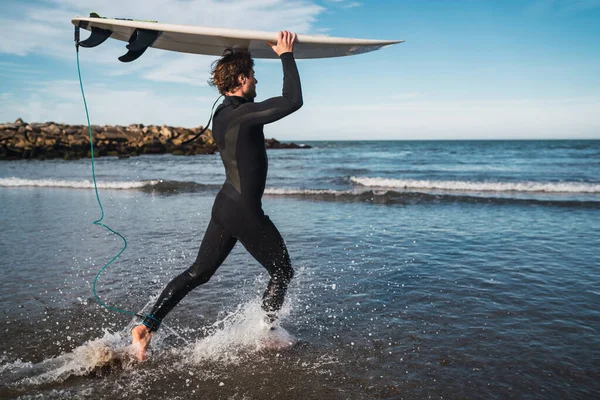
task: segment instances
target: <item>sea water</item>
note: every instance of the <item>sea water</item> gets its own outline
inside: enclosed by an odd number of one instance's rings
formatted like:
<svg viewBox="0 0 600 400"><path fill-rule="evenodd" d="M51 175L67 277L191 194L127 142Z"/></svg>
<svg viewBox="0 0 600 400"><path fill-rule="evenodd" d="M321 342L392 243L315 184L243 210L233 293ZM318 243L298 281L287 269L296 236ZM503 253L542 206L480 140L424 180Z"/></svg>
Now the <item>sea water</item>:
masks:
<svg viewBox="0 0 600 400"><path fill-rule="evenodd" d="M102 309L93 298L92 285L98 271L123 248L123 240L93 223L101 214L92 185L90 160L0 161L0 316L0 398L43 399L194 398L253 399L276 398L301 399L389 399L594 398L600 389L600 141L366 141L358 142L309 142L313 149L269 150L269 174L263 207L285 238L296 272L279 324L299 340L293 347L281 351L262 348L259 300L269 276L239 243L211 281L190 293L165 319L165 327L154 336L148 361L135 363L129 347L129 330L138 320ZM96 159L96 176L105 216L103 222L127 237L127 250L98 277L97 293L109 305L145 313L168 281L192 263L208 222L214 197L225 177L219 155L183 156L161 155Z"/></svg>

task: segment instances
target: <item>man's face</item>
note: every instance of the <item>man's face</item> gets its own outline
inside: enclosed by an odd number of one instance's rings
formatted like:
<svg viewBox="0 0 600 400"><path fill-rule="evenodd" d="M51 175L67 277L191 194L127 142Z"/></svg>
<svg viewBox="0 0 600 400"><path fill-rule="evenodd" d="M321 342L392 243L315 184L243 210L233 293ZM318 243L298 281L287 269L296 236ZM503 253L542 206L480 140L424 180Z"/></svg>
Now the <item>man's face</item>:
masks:
<svg viewBox="0 0 600 400"><path fill-rule="evenodd" d="M254 71L252 68L250 71L249 77L242 78L242 94L246 99L251 100L256 97L256 86L257 82L258 82L254 76Z"/></svg>

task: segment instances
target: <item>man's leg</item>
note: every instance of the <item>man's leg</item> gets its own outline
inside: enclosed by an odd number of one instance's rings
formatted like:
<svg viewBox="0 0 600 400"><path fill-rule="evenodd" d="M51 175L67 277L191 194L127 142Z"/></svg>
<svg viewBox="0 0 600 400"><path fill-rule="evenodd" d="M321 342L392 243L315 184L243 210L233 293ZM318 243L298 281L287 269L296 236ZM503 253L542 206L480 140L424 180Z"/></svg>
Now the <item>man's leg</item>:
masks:
<svg viewBox="0 0 600 400"><path fill-rule="evenodd" d="M225 229L211 219L203 239L195 262L185 271L172 280L163 291L150 312L146 317L141 325L136 326L132 331L133 343L139 348L138 359L144 359L150 340L152 332L157 330L163 318L194 288L209 281L212 276L223 262L234 246L237 240Z"/></svg>
<svg viewBox="0 0 600 400"><path fill-rule="evenodd" d="M275 315L281 308L284 302L288 286L294 274L287 248L284 241L279 232L268 216L262 215L256 224L250 224L253 232L247 232L243 237L239 235L239 240L249 252L262 266L266 268L270 276L270 280L263 295L262 307L272 321L276 318Z"/></svg>

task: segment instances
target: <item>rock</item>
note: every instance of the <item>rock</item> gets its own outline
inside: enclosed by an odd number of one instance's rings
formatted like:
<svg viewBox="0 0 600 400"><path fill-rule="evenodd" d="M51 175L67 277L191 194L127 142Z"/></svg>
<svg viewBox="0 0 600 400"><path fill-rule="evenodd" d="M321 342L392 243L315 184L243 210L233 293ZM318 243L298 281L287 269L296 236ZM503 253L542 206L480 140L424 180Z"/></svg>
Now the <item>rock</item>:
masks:
<svg viewBox="0 0 600 400"><path fill-rule="evenodd" d="M142 146L142 153L147 154L162 154L166 153L166 147L163 143L154 141L156 142L154 142L145 144Z"/></svg>
<svg viewBox="0 0 600 400"><path fill-rule="evenodd" d="M163 125L161 128L160 133L161 136L165 138L170 139L173 137L173 132L167 126Z"/></svg>
<svg viewBox="0 0 600 400"><path fill-rule="evenodd" d="M265 142L267 148L270 149L307 149L312 148L311 146L302 144L303 145L299 145L294 143L282 143L278 141L275 139L266 139Z"/></svg>
<svg viewBox="0 0 600 400"><path fill-rule="evenodd" d="M191 128L135 124L125 126L106 126L92 125L95 157L110 156L125 158L142 154L160 154L169 153L177 155L190 155L213 154L219 151L209 129L193 142L183 146L183 143L202 131L202 126ZM60 158L67 160L90 157L89 131L87 125L69 125L52 122L40 123L26 123L20 118L13 123L0 124L0 160L11 160L29 158L43 159ZM265 140L265 146L270 149L287 148L309 148L309 146L282 143L274 139Z"/></svg>
<svg viewBox="0 0 600 400"><path fill-rule="evenodd" d="M12 143L13 147L21 149L25 148L30 147L30 143L27 139L25 135L20 133L16 133L13 137L13 139Z"/></svg>
<svg viewBox="0 0 600 400"><path fill-rule="evenodd" d="M56 145L57 141L55 138L47 138L45 139L41 139L42 143L42 147L43 146L47 148L49 147L53 147Z"/></svg>
<svg viewBox="0 0 600 400"><path fill-rule="evenodd" d="M89 138L85 137L77 137L69 138L68 136L67 141L67 145L70 147L75 147L82 146L89 147Z"/></svg>
<svg viewBox="0 0 600 400"><path fill-rule="evenodd" d="M142 136L144 133L143 128L130 125L126 129L124 133L128 138L132 138L134 137L138 138Z"/></svg>
<svg viewBox="0 0 600 400"><path fill-rule="evenodd" d="M184 142L191 139L191 138L195 136L195 133L191 130L183 128L177 131L176 132L176 136L171 139L171 144L175 146L179 146Z"/></svg>
<svg viewBox="0 0 600 400"><path fill-rule="evenodd" d="M0 125L0 130L18 130L19 126L18 124L9 123L5 123Z"/></svg>
<svg viewBox="0 0 600 400"><path fill-rule="evenodd" d="M128 142L129 140L125 135L124 133L119 131L112 130L110 131L104 131L95 135L95 138L104 140L108 142L110 141L119 142Z"/></svg>
<svg viewBox="0 0 600 400"><path fill-rule="evenodd" d="M52 135L59 135L63 132L62 131L59 126L53 123L52 124L45 126L41 128L41 132L43 132Z"/></svg>
<svg viewBox="0 0 600 400"><path fill-rule="evenodd" d="M216 142L215 144L212 134L212 131L207 131L200 137L203 141L204 144L211 146L216 146Z"/></svg>
<svg viewBox="0 0 600 400"><path fill-rule="evenodd" d="M14 136L14 131L4 130L0 130L0 143L2 143L10 141Z"/></svg>
<svg viewBox="0 0 600 400"><path fill-rule="evenodd" d="M70 152L68 151L64 153L63 159L66 160L75 160L83 157L82 155L72 152Z"/></svg>

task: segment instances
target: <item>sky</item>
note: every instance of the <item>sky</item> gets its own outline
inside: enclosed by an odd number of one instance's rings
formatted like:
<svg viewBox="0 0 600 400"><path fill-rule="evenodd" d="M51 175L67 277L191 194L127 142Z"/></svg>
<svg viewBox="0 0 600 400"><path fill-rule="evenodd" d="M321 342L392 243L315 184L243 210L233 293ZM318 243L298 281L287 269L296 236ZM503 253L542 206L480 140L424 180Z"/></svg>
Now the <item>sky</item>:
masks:
<svg viewBox="0 0 600 400"><path fill-rule="evenodd" d="M305 105L297 113L265 127L265 135L281 140L550 139L600 139L600 0L389 0L385 1L315 0L2 0L0 4L0 123L17 120L85 124L86 118L78 80L72 18L96 12L103 16L155 20L166 23L271 31L286 29L298 33L373 39L405 40L406 42L370 53L349 57L298 61ZM195 127L206 123L218 92L206 83L215 57L175 53L151 48L133 63L121 63L117 58L126 52L123 41L109 40L96 48L80 50L81 71L92 124L126 125L134 123ZM278 60L256 60L257 101L281 94L282 72Z"/></svg>

